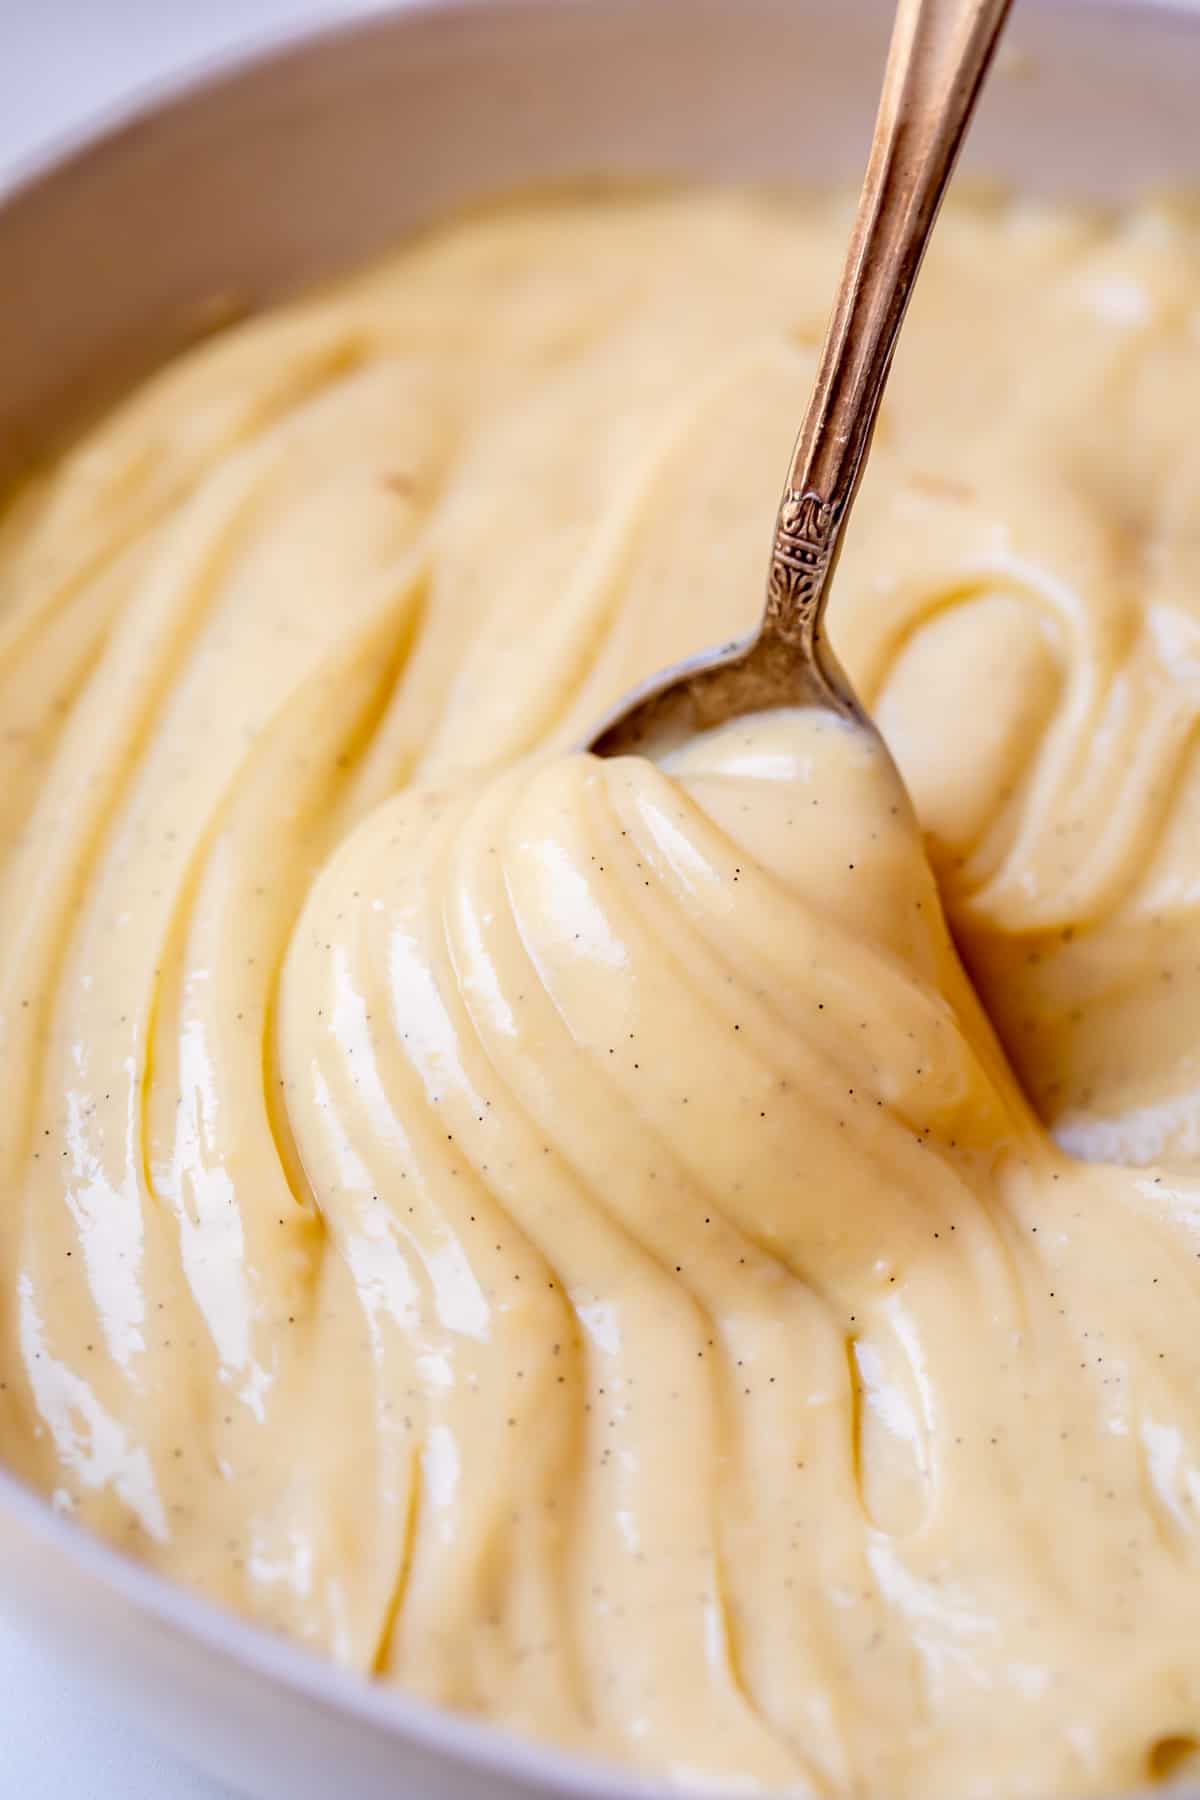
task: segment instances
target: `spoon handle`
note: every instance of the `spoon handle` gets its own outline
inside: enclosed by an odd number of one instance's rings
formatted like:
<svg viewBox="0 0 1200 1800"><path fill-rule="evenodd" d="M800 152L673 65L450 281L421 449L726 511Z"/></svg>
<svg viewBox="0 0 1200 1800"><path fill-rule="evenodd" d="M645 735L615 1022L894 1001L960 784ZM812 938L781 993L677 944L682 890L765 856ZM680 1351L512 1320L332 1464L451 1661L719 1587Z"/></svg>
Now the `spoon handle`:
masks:
<svg viewBox="0 0 1200 1800"><path fill-rule="evenodd" d="M809 407L799 434L776 524L763 632L808 655L845 699L848 689L820 639L821 616L842 533L857 490L902 321L941 202L1011 0L899 0L863 191Z"/></svg>

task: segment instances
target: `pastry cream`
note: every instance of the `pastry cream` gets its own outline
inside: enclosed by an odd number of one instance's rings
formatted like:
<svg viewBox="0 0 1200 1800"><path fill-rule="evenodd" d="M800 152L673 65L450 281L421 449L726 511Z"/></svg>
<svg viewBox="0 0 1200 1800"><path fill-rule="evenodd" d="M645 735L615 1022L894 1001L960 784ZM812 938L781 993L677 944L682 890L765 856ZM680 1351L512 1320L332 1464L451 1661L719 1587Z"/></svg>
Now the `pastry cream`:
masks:
<svg viewBox="0 0 1200 1800"><path fill-rule="evenodd" d="M570 752L611 700L662 663L750 624L759 609L771 509L846 234L843 203L704 194L549 199L450 224L374 271L187 354L15 495L0 520L0 1182L0 1456L60 1507L158 1569L342 1661L462 1710L678 1781L733 1791L942 1797L1083 1794L1177 1772L1200 1733L1200 758L1200 229L1182 213L1145 209L1113 221L1016 202L949 209L915 303L836 587L830 631L895 753L916 809L870 736L820 713L768 714L702 737L663 767Z"/></svg>

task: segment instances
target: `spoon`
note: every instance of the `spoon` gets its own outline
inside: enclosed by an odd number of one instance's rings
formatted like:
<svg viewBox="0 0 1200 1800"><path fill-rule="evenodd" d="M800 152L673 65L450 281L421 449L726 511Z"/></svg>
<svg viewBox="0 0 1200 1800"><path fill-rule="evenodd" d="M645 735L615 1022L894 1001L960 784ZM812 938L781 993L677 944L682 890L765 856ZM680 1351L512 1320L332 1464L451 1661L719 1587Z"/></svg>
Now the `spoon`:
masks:
<svg viewBox="0 0 1200 1800"><path fill-rule="evenodd" d="M598 755L664 753L696 733L745 714L786 706L823 706L863 724L870 722L820 628L846 523L859 485L897 340L921 262L1011 0L899 0L864 186L806 418L799 433L775 527L765 609L757 632L663 670L624 698L598 727L587 748Z"/></svg>

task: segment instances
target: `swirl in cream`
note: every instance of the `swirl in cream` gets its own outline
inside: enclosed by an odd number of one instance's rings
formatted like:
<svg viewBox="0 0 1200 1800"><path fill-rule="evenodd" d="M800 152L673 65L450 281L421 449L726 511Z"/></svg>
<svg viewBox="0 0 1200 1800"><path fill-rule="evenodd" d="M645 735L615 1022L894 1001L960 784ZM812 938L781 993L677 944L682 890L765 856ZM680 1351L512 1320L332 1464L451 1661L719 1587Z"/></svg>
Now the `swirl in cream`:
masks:
<svg viewBox="0 0 1200 1800"><path fill-rule="evenodd" d="M839 579L832 628L898 755L917 813L870 739L822 715L773 713L700 739L667 765L583 758L567 748L633 679L752 620L761 591L765 523L844 233L839 204L705 195L541 201L450 226L341 288L193 351L17 493L0 520L0 1031L10 1088L0 1130L0 1453L58 1505L158 1568L350 1665L523 1730L722 1790L1001 1796L1094 1790L1170 1772L1200 1730L1200 1189L1197 1185L1195 778L1200 235L1184 215L1144 212L1112 223L1019 205L951 209L916 306Z"/></svg>

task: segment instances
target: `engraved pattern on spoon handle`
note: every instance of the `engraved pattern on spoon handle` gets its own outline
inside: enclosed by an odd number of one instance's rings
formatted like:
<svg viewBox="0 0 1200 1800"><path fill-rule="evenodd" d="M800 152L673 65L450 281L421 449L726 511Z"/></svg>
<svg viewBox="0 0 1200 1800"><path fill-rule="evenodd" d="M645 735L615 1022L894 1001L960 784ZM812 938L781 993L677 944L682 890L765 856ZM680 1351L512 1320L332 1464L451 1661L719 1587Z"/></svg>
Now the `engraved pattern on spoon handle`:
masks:
<svg viewBox="0 0 1200 1800"><path fill-rule="evenodd" d="M772 551L764 629L770 629L775 637L789 643L814 639L820 606L829 575L836 525L832 506L812 490L800 491L789 485L783 496L776 525Z"/></svg>
<svg viewBox="0 0 1200 1800"><path fill-rule="evenodd" d="M826 335L812 399L799 434L775 529L762 633L808 653L836 687L842 684L835 664L820 642L821 615L847 518L857 491L899 331L934 222L1011 0L899 0L872 146L839 296Z"/></svg>

